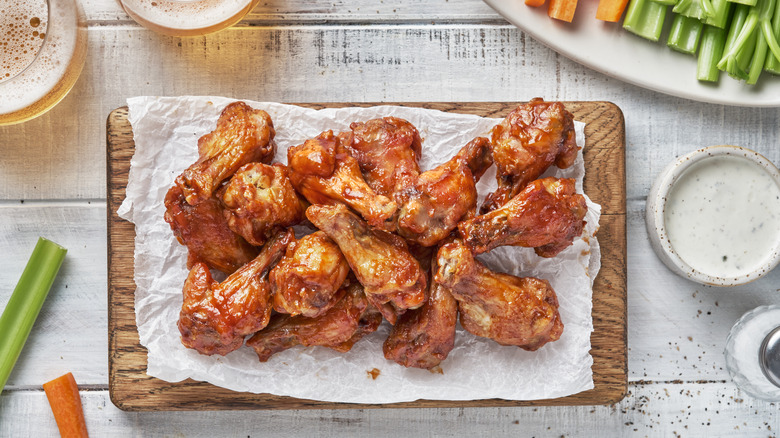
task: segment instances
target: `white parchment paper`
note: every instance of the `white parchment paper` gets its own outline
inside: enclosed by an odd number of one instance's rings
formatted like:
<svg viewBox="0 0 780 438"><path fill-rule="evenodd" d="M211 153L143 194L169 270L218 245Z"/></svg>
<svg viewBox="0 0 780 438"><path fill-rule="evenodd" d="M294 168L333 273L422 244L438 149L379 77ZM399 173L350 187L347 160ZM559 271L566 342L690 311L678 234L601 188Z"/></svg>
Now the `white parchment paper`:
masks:
<svg viewBox="0 0 780 438"><path fill-rule="evenodd" d="M219 97L139 97L128 99L136 150L132 159L126 198L117 213L135 224L135 309L141 344L148 349L148 375L172 382L190 378L238 391L275 394L324 401L366 403L390 403L421 399L462 400L493 398L528 400L565 396L593 388L590 351L592 282L600 267L600 253L596 234L601 207L588 199L587 225L582 238L554 259L541 259L530 249L503 247L479 258L495 270L523 276L534 276L549 280L557 293L564 330L561 338L532 353L471 335L458 326L455 347L441 366L441 373L405 368L383 357L382 344L390 328L386 322L375 332L359 342L345 355L322 347L294 348L273 356L267 363L260 363L252 349L244 347L225 356L205 356L183 346L176 326L182 302L182 288L186 275L186 248L177 242L164 218L163 198L177 175L197 159L196 139L213 130L221 110L233 100ZM286 150L326 130L347 130L350 122L391 115L407 119L417 127L424 141L421 167L424 171L447 160L475 136L484 135L500 120L421 109L391 106L314 110L288 105L247 101L250 106L267 111L273 119L278 147L276 161L286 162ZM552 169L548 174L576 179L581 193L584 164L581 152L574 166L566 170ZM494 166L479 182L480 200L495 187ZM576 122L578 145L584 146L584 123ZM368 374L373 368L380 371L375 379Z"/></svg>

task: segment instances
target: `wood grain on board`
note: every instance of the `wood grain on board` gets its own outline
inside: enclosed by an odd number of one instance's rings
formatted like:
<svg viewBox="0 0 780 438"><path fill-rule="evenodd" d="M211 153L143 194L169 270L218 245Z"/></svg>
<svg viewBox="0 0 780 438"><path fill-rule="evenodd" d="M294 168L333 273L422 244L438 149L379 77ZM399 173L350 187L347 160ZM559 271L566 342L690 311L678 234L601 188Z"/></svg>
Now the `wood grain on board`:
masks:
<svg viewBox="0 0 780 438"><path fill-rule="evenodd" d="M124 198L134 143L126 106L112 111L107 119L107 177L109 388L112 402L121 409L134 411L175 410L290 409L464 407L499 407L503 406L611 404L623 399L627 389L626 280L625 130L622 112L616 105L606 102L566 102L566 106L578 120L586 123L585 132L587 146L584 151L586 171L584 190L594 202L601 204L602 212L598 234L602 256L602 266L594 285L592 311L594 331L591 337L594 389L562 398L528 401L494 399L463 401L424 400L390 404L358 404L323 402L271 395L236 392L198 381L167 382L146 375L147 351L140 343L135 322L133 267L135 233L133 224L118 217L115 213ZM397 105L412 106L492 117L504 117L517 103L480 102L476 103L403 103ZM372 103L338 103L316 104L297 104L313 108L377 105Z"/></svg>

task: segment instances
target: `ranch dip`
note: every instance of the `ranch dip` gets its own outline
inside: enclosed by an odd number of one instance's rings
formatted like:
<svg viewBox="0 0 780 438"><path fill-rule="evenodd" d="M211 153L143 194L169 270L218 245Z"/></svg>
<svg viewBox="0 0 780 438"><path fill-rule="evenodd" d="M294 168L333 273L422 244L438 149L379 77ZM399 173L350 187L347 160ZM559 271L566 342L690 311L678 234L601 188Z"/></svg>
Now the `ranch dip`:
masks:
<svg viewBox="0 0 780 438"><path fill-rule="evenodd" d="M669 192L664 209L664 221L667 234L674 251L692 268L704 274L719 277L735 277L748 274L767 262L780 241L780 189L767 171L751 161L737 156L725 155L706 158L692 165L679 178Z"/></svg>

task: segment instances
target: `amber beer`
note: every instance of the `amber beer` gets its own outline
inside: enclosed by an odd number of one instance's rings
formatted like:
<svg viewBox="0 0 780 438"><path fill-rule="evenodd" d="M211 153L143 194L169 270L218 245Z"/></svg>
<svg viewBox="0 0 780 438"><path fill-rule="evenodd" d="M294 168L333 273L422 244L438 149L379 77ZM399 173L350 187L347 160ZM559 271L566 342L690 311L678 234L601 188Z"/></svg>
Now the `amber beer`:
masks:
<svg viewBox="0 0 780 438"><path fill-rule="evenodd" d="M131 17L140 24L152 30L162 34L174 36L194 36L212 33L230 26L238 22L257 4L259 0L121 0L122 6Z"/></svg>
<svg viewBox="0 0 780 438"><path fill-rule="evenodd" d="M87 49L86 21L83 11L76 0L0 0L0 125L19 123L43 114L63 99L75 83L83 67Z"/></svg>

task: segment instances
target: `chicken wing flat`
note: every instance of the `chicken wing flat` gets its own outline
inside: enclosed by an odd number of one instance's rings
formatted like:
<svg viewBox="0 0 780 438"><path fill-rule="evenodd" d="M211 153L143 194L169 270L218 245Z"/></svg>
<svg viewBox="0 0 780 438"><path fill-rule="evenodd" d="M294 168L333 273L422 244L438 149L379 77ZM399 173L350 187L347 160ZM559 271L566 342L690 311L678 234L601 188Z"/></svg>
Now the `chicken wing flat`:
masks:
<svg viewBox="0 0 780 438"><path fill-rule="evenodd" d="M344 282L350 270L347 262L339 248L325 233L318 231L293 242L287 247L285 255L269 275L273 293L274 309L278 312L315 318L334 305L338 297L336 293Z"/></svg>
<svg viewBox="0 0 780 438"><path fill-rule="evenodd" d="M182 190L179 186L173 185L167 193L164 202L166 209L164 219L170 226L178 241L187 247L189 252L187 267L192 268L197 262L203 262L209 267L217 269L227 274L232 273L245 264L252 260L257 254L258 250L229 228L222 204L215 198L210 198L194 206L187 203Z"/></svg>
<svg viewBox="0 0 780 438"><path fill-rule="evenodd" d="M230 180L218 193L226 209L228 226L254 246L262 246L269 236L280 229L290 227L299 223L305 218L305 203L300 199L289 181L287 167L280 163L270 165L259 163L249 163L238 170Z"/></svg>
<svg viewBox="0 0 780 438"><path fill-rule="evenodd" d="M370 228L366 223L342 204L337 204L332 206L312 205L306 211L307 218L318 228L327 234L338 245L358 280L364 287L367 298L392 325L396 322L397 316L407 309L419 307L426 300L427 281L425 273L418 262L410 253L404 240L398 236L384 231Z"/></svg>
<svg viewBox="0 0 780 438"><path fill-rule="evenodd" d="M548 281L530 277L522 278L511 275L493 272L476 260L470 250L459 240L445 244L439 249L437 261L439 265L435 277L436 282L448 288L458 303L461 325L468 331L478 336L489 338L503 345L515 345L527 350L535 350L547 343L559 339L563 331L563 325L559 316L557 296Z"/></svg>
<svg viewBox="0 0 780 438"><path fill-rule="evenodd" d="M355 122L350 125L352 132L351 140L348 145L352 156L356 159L367 183L375 192L394 200L394 193L399 193L412 186L420 172L418 162L421 156L421 140L418 130L406 120L394 117L385 117L362 122Z"/></svg>
<svg viewBox="0 0 780 438"><path fill-rule="evenodd" d="M328 204L344 203L356 211L374 227L390 227L397 208L396 203L385 196L377 194L365 181L356 160L350 155L345 145L348 141L341 136L334 135L331 131L326 131L318 136L288 150L288 159L291 181L296 190L300 193L312 204Z"/></svg>
<svg viewBox="0 0 780 438"><path fill-rule="evenodd" d="M270 240L256 258L231 275L221 283L214 281L207 266L202 263L197 263L190 272L185 282L183 290L184 299L178 323L182 343L186 346L206 355L220 354L225 355L241 347L245 336L259 331L268 324L271 314L270 294L271 288L267 280L268 271L281 257L286 247L293 237L292 231L279 233Z"/></svg>
<svg viewBox="0 0 780 438"><path fill-rule="evenodd" d="M384 357L406 367L430 369L440 364L454 347L455 332L458 312L457 303L447 288L437 282L429 281L430 287L427 301L419 308L407 311L400 316L383 345ZM432 268L434 274L438 267L434 258Z"/></svg>
<svg viewBox="0 0 780 438"><path fill-rule="evenodd" d="M497 125L491 131L492 155L497 168L497 177L498 189L487 197L480 210L483 214L505 204L524 188L526 184L538 178L553 164L560 168L567 168L573 164L579 149L576 144L573 117L560 102L546 102L537 97L526 104L519 106Z"/></svg>
<svg viewBox="0 0 780 438"><path fill-rule="evenodd" d="M273 355L298 345L305 346L321 346L328 347L340 352L349 351L356 342L365 335L376 330L381 322L381 316L371 307L362 291L362 287L358 283L353 283L339 290L337 303L317 318L275 314L266 328L253 336L247 341L247 345L253 348L261 362L265 362Z"/></svg>
<svg viewBox="0 0 780 438"><path fill-rule="evenodd" d="M466 244L477 254L485 252L502 245L510 245L534 248L536 253L542 257L553 257L570 245L574 239L582 234L587 206L584 196L575 193L575 181L571 179L559 179L552 177L535 180L503 207L488 213L460 223L458 229Z"/></svg>
<svg viewBox="0 0 780 438"><path fill-rule="evenodd" d="M478 137L467 144L452 159L433 169L422 173L415 183L413 190L408 190L399 198L403 199L398 216L398 233L407 240L425 246L433 246L449 235L461 219L475 215L477 200L476 183L487 168L491 165L489 141L483 137Z"/></svg>
<svg viewBox="0 0 780 438"><path fill-rule="evenodd" d="M198 140L199 159L175 180L184 192L187 202L193 205L209 199L223 181L230 177L242 166L250 162L260 162L269 163L273 158L276 147L273 140L275 133L271 118L265 111L253 109L244 102L235 102L228 105L222 112L217 122L216 129Z"/></svg>

